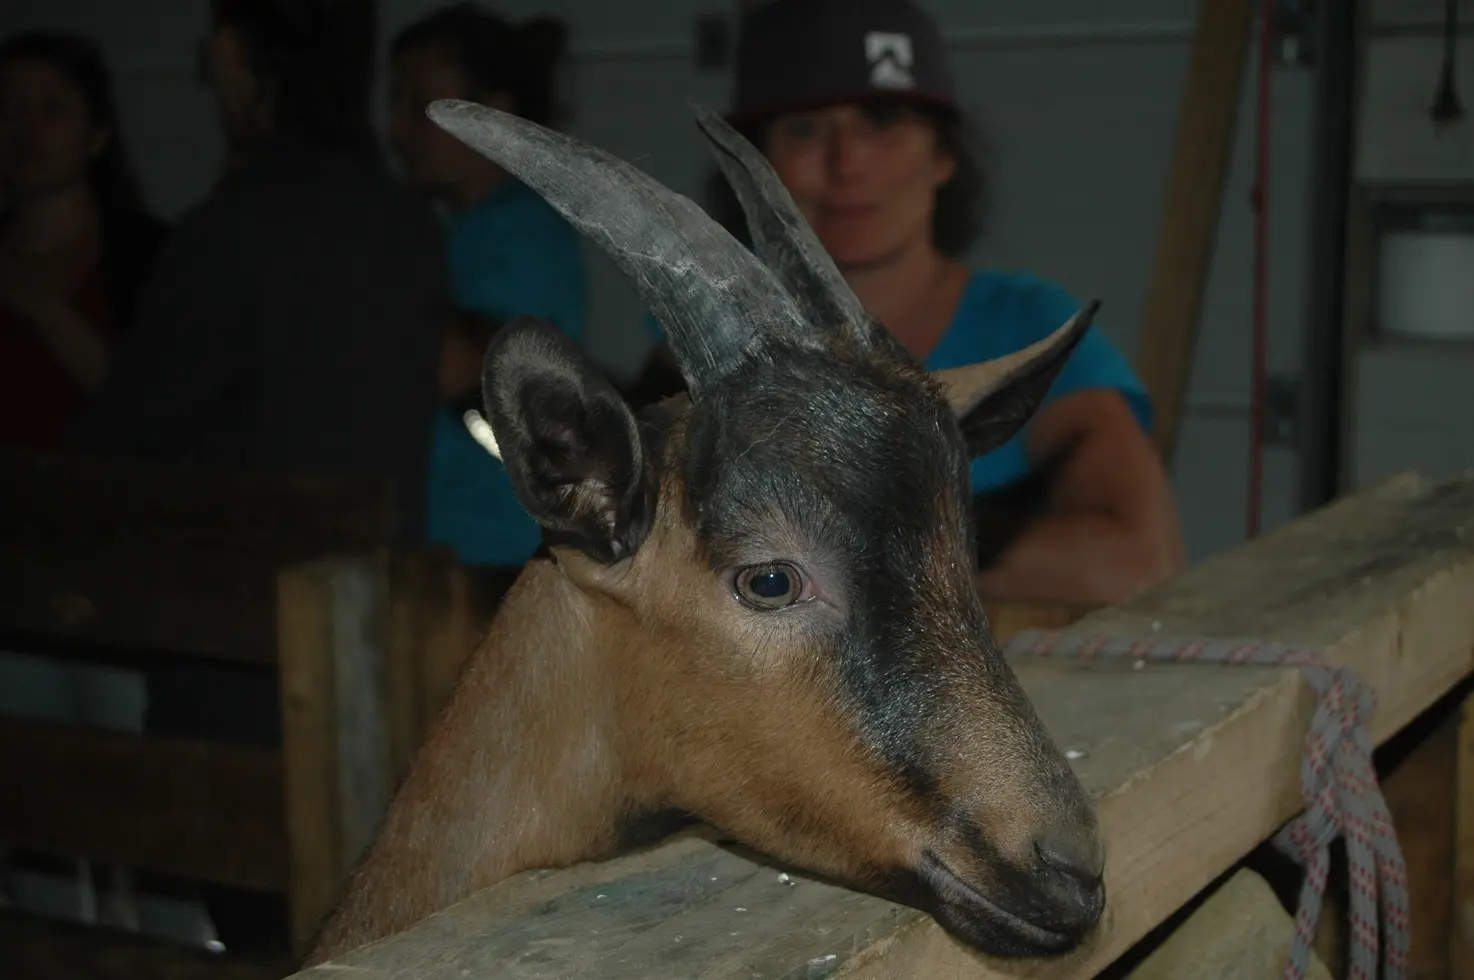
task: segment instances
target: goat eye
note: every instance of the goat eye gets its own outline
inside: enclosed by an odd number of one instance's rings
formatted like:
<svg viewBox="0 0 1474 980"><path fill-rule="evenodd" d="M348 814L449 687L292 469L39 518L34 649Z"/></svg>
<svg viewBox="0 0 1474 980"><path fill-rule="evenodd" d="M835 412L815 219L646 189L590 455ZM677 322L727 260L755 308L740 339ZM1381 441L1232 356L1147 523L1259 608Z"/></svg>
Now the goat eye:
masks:
<svg viewBox="0 0 1474 980"><path fill-rule="evenodd" d="M785 564L775 564L749 567L739 571L735 583L739 597L747 603L760 609L778 609L791 605L798 600L802 589L802 581L797 569Z"/></svg>

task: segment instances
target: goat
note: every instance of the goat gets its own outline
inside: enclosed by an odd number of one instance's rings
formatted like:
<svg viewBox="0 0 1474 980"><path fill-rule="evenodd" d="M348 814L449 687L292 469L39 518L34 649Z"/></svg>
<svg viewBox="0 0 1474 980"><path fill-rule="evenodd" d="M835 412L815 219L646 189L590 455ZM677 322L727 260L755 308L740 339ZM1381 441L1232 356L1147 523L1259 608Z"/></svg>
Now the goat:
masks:
<svg viewBox="0 0 1474 980"><path fill-rule="evenodd" d="M432 120L536 190L609 254L662 322L688 390L636 413L564 336L538 318L517 317L491 339L483 360L484 418L520 502L543 528L545 548L526 565L476 649L307 959L313 964L378 938L519 871L609 856L651 821L673 812L701 820L748 846L830 880L924 910L964 943L999 956L1056 956L1079 946L1104 911L1104 849L1094 806L993 641L976 587L968 460L1008 440L1030 415L1092 320L1095 301L1035 346L997 360L929 374L859 303L763 157L717 115L693 102L698 125L745 210L755 242L748 250L689 200L598 148L479 104L441 100L427 109Z"/></svg>

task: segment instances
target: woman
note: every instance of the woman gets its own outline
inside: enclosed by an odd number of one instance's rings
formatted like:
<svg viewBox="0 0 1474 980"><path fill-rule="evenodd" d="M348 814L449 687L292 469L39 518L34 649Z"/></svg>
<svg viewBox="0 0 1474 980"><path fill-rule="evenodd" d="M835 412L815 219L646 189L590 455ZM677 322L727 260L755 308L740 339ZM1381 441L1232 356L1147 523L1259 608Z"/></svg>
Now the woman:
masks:
<svg viewBox="0 0 1474 980"><path fill-rule="evenodd" d="M147 212L136 185L121 134L107 68L99 49L87 38L72 34L37 32L13 36L0 45L0 193L8 207L0 217L0 445L38 449L58 449L75 410L105 376L113 339L130 326L138 292L166 238L167 226Z"/></svg>
<svg viewBox="0 0 1474 980"><path fill-rule="evenodd" d="M135 182L122 136L106 63L98 47L86 36L31 31L0 42L0 198L6 202L0 217L0 446L43 451L59 449L74 413L106 375L114 339L130 328L139 290L163 244L168 227L147 212ZM137 732L143 722L144 700L141 680L131 673L100 665L66 664L21 652L0 651L0 712ZM1 858L33 873L12 879L16 904L34 910L54 901L59 883L25 852ZM111 925L133 925L133 911L120 898L130 888L122 868L113 867L98 915ZM76 882L79 905L90 887L84 878Z"/></svg>
<svg viewBox="0 0 1474 980"><path fill-rule="evenodd" d="M391 141L409 180L434 195L449 212L447 243L454 296L463 312L447 333L442 369L442 409L437 417L429 493L428 534L431 541L450 546L462 561L505 566L521 565L540 545L540 531L515 498L503 467L471 438L462 413L480 405L480 362L491 332L518 313L546 317L576 341L583 336L586 296L585 267L577 234L539 195L427 119L425 107L438 98L475 100L549 126L554 122L553 72L565 44L565 26L548 18L534 18L517 27L467 2L446 7L407 27L393 42L391 66Z"/></svg>
<svg viewBox="0 0 1474 980"><path fill-rule="evenodd" d="M735 103L728 119L762 150L863 304L930 370L1010 354L1061 326L1082 304L1058 286L1028 273L969 268L962 259L977 237L983 182L980 168L968 149L941 38L929 16L905 0L771 0L744 17L738 51ZM994 597L1092 602L1116 602L1178 571L1184 559L1175 508L1163 467L1147 437L1152 406L1128 363L1099 330L1092 329L1072 356L1034 418L1015 439L971 464L972 483L986 513L1007 513L1008 534L987 543L979 583L982 592ZM662 347L647 370L642 388L652 394L670 386L670 360ZM718 217L745 240L741 216L728 190L717 203Z"/></svg>

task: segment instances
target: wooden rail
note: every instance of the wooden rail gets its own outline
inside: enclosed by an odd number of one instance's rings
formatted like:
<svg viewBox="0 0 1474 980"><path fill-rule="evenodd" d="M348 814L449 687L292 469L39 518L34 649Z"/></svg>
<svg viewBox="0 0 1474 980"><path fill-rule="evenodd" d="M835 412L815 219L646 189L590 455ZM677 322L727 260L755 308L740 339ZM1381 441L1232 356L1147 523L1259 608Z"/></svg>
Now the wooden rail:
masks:
<svg viewBox="0 0 1474 980"><path fill-rule="evenodd" d="M386 749L385 718L354 706L381 703L391 619L414 620L418 596L408 587L451 571L443 556L391 553L396 518L392 495L379 483L264 476L214 468L4 450L0 459L0 645L65 661L94 660L142 671L188 662L220 665L251 679L277 675L296 684L309 675L320 683L307 699L284 698L289 725L275 747L117 731L33 717L0 717L0 843L84 856L138 870L287 895L295 918L315 917L343 871L353 842L367 836L392 787L394 755ZM330 595L300 587L312 570L280 582L281 570L324 559L338 555ZM325 826L344 844L329 863L319 859L325 847L302 837L302 827ZM389 596L390 568L405 561L433 569ZM302 734L321 723L335 727L331 759ZM302 627L325 622L327 630L316 634ZM304 764L318 767L302 779Z"/></svg>
<svg viewBox="0 0 1474 980"><path fill-rule="evenodd" d="M155 653L179 653L216 660L266 666L275 662L276 572L283 564L385 547L393 538L396 520L391 492L379 484L239 474L225 469L0 450L0 591L0 627L9 639L41 639Z"/></svg>
<svg viewBox="0 0 1474 980"><path fill-rule="evenodd" d="M1058 961L993 962L961 947L918 911L817 881L699 830L610 861L525 873L462 901L400 933L294 976L300 980L334 980L350 968L355 977L430 980L696 977L988 978L1094 976L1265 840L1300 807L1299 770L1312 699L1296 671L1242 666L1022 661L1016 669L1061 744L1079 753L1078 771L1098 801L1108 840L1108 911L1101 933L1076 955ZM1277 639L1320 647L1331 661L1357 669L1380 697L1372 737L1382 743L1467 676L1474 653L1474 479L1433 487L1410 475L1346 499L1210 561L1130 603L1088 614L1069 630L1129 635L1233 635Z"/></svg>
<svg viewBox="0 0 1474 980"><path fill-rule="evenodd" d="M284 892L287 885L287 856L282 821L284 809L280 754L252 747L88 729L72 724L0 718L0 794L10 802L0 808L0 840L60 852L82 851L92 858L130 867L247 888Z"/></svg>

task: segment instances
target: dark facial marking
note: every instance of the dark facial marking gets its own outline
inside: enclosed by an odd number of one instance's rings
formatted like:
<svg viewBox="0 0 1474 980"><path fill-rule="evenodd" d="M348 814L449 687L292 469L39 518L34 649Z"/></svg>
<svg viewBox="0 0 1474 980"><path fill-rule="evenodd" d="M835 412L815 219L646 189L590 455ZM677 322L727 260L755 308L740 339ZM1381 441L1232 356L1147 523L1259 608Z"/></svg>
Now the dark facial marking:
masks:
<svg viewBox="0 0 1474 980"><path fill-rule="evenodd" d="M828 583L843 594L846 621L830 640L843 689L866 736L898 782L917 797L934 798L940 790L932 733L949 716L948 687L957 672L945 662L950 657L975 657L986 634L980 603L971 582L971 516L968 507L967 458L951 413L917 367L906 365L851 365L817 352L789 351L750 365L693 410L683 470L691 514L714 570L754 561L813 559L810 553L754 553L752 542L774 537L774 521L781 521L795 539L829 555L841 581Z"/></svg>

